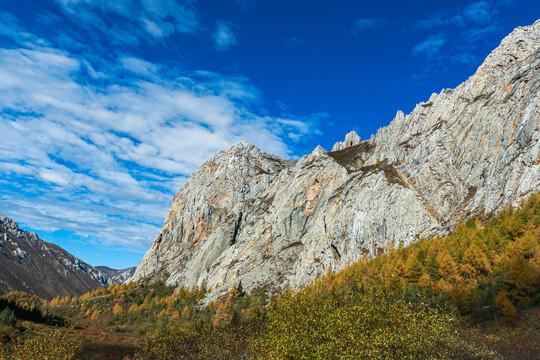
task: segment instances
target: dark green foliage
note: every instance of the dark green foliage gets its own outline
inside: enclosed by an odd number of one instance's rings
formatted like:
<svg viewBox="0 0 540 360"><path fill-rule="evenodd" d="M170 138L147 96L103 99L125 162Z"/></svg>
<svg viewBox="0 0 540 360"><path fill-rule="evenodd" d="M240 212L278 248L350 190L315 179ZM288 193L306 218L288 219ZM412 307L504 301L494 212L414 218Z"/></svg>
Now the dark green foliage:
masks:
<svg viewBox="0 0 540 360"><path fill-rule="evenodd" d="M38 305L29 306L23 303L17 303L16 296L27 297L30 295L23 293L12 293L0 298L0 314L4 314L8 319L12 316L16 319L24 320L42 324L65 326L70 325L62 318L54 315L44 314ZM10 299L6 299L9 295Z"/></svg>
<svg viewBox="0 0 540 360"><path fill-rule="evenodd" d="M175 288L174 286L168 286L163 282L158 282L153 284L152 283L151 291L149 291L149 297L150 299L155 298L160 299L166 297L170 295L174 292Z"/></svg>
<svg viewBox="0 0 540 360"><path fill-rule="evenodd" d="M237 292L240 297L244 296L245 294L243 288L241 280L238 284L237 288L236 289Z"/></svg>
<svg viewBox="0 0 540 360"><path fill-rule="evenodd" d="M413 259L409 267L408 266L407 276L406 276L409 282L414 283L418 283L419 280L424 270L421 262L418 258L414 258L416 259Z"/></svg>
<svg viewBox="0 0 540 360"><path fill-rule="evenodd" d="M13 326L15 325L17 320L16 318L13 310L7 307L2 311L0 313L0 324L6 325L9 326Z"/></svg>
<svg viewBox="0 0 540 360"><path fill-rule="evenodd" d="M466 226L470 229L476 229L476 227L477 227L474 219L473 218L469 218L465 223Z"/></svg>
<svg viewBox="0 0 540 360"><path fill-rule="evenodd" d="M429 274L432 281L438 281L440 278L439 272L440 266L439 262L437 258L436 254L433 254L428 257L426 267L426 273Z"/></svg>

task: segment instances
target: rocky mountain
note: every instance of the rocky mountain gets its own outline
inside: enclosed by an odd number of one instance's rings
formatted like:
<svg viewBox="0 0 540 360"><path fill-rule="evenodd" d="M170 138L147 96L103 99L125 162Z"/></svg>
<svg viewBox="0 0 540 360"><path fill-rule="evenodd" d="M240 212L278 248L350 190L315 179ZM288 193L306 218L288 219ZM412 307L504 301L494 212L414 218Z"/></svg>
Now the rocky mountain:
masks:
<svg viewBox="0 0 540 360"><path fill-rule="evenodd" d="M79 296L96 288L111 285L118 283L117 276L109 276L107 272L103 272L75 257L57 245L43 241L35 233L22 230L14 220L0 214L0 293L5 293L13 290L28 292L49 300L57 296Z"/></svg>
<svg viewBox="0 0 540 360"><path fill-rule="evenodd" d="M196 171L175 196L161 231L134 274L134 281L163 279L172 284L191 286L204 282L213 289L210 298L241 281L246 290L259 286L277 287L289 285L296 288L331 269L336 272L365 255L375 256L389 246L406 245L423 237L428 239L447 232L461 220L473 216L489 216L540 189L540 117L540 20L532 25L515 29L485 60L472 77L454 89L446 89L421 103L407 116L399 111L391 123L364 142L355 134L349 134L344 142L337 143L333 152L327 152L320 146L297 161L284 160L243 141L225 152L219 152Z"/></svg>
<svg viewBox="0 0 540 360"><path fill-rule="evenodd" d="M135 272L136 267L132 267L124 269L116 270L118 269L112 269L108 267L104 266L96 266L95 268L108 276L108 283L111 285L122 284L128 282Z"/></svg>
<svg viewBox="0 0 540 360"><path fill-rule="evenodd" d="M332 149L333 153L335 151L345 150L343 149L353 146L358 145L361 143L361 139L359 135L354 131L350 131L345 137L345 139L343 142L339 141L335 143Z"/></svg>

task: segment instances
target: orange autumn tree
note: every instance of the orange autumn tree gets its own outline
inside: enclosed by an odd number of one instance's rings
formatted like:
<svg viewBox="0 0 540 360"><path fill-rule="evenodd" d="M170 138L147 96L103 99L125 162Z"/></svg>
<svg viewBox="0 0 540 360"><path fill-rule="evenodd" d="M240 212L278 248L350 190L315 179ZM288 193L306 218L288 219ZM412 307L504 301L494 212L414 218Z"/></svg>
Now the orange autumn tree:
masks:
<svg viewBox="0 0 540 360"><path fill-rule="evenodd" d="M478 278L483 275L489 274L491 271L491 265L485 253L485 250L481 249L476 243L473 243L465 252L463 256L461 269L463 274L470 279L474 279Z"/></svg>

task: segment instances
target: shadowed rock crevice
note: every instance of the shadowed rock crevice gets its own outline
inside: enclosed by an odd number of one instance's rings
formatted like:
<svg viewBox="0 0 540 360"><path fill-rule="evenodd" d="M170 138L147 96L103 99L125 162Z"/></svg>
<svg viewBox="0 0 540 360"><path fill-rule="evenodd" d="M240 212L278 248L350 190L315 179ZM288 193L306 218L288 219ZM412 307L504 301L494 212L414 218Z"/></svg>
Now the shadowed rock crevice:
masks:
<svg viewBox="0 0 540 360"><path fill-rule="evenodd" d="M229 245L233 246L236 242L237 236L241 225L243 213L240 211L237 216L235 221L234 228L232 236L230 240L230 244Z"/></svg>
<svg viewBox="0 0 540 360"><path fill-rule="evenodd" d="M334 255L336 259L336 260L340 261L341 259L341 255L339 251L336 246L332 243L331 242L331 247L333 251Z"/></svg>

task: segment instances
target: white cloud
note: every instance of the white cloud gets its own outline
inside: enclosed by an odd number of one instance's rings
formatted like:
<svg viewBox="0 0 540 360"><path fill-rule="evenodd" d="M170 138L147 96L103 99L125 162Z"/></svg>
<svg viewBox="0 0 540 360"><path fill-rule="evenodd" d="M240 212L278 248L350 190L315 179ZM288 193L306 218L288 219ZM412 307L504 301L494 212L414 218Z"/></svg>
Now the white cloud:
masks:
<svg viewBox="0 0 540 360"><path fill-rule="evenodd" d="M419 21L413 24L412 27L415 30L430 30L434 28L454 25L452 26L463 27L466 25L463 16L460 14L455 14L453 15L447 12L439 12L429 16L428 18Z"/></svg>
<svg viewBox="0 0 540 360"><path fill-rule="evenodd" d="M4 12L0 12L0 35L8 37L13 39L16 44L28 47L41 46L49 45L45 40L39 38L33 34L30 33L21 28L18 24L18 21L12 14Z"/></svg>
<svg viewBox="0 0 540 360"><path fill-rule="evenodd" d="M137 41L136 37L144 37L143 33L136 34L135 38L123 29L128 27L132 30L138 27L145 30L146 34L154 38L164 38L176 33L194 33L199 27L198 17L191 1L171 0L94 0L90 1L84 0L56 0L63 11L97 31L107 31L108 36L113 36L121 42L131 41ZM112 14L118 16L120 22L116 25L118 29L111 29L111 26L106 26L100 17L100 13Z"/></svg>
<svg viewBox="0 0 540 360"><path fill-rule="evenodd" d="M510 7L517 6L518 2L514 0L483 0L464 5L460 5L441 11L430 13L423 19L412 24L409 28L416 31L428 31L433 34L412 49L412 54L419 57L425 57L430 63L423 69L426 73L436 71L446 71L448 61L458 62L472 66L479 66L481 59L473 55L480 44L507 35L502 31L505 23L505 13Z"/></svg>
<svg viewBox="0 0 540 360"><path fill-rule="evenodd" d="M487 1L479 1L468 6L464 9L463 14L467 19L475 23L484 24L490 21L492 16L492 10L489 5Z"/></svg>
<svg viewBox="0 0 540 360"><path fill-rule="evenodd" d="M26 175L31 175L32 173L32 169L16 163L12 163L0 162L0 167L1 171L10 174L10 173Z"/></svg>
<svg viewBox="0 0 540 360"><path fill-rule="evenodd" d="M141 75L148 76L156 76L159 69L160 68L156 65L138 58L130 57L124 57L119 60L125 69Z"/></svg>
<svg viewBox="0 0 540 360"><path fill-rule="evenodd" d="M503 0L495 1L478 1L466 6L459 6L453 9L431 13L426 18L416 22L410 27L416 31L431 30L437 28L453 26L464 29L462 35L466 37L468 31L476 31L476 27L480 26L485 28L501 22L504 18L504 13L508 7L517 5L516 0ZM480 40L480 37L474 40Z"/></svg>
<svg viewBox="0 0 540 360"><path fill-rule="evenodd" d="M431 58L436 55L440 51L442 47L446 42L446 40L443 35L439 34L429 36L426 40L421 43L417 44L412 50L412 54L416 56L426 56L427 58Z"/></svg>
<svg viewBox="0 0 540 360"><path fill-rule="evenodd" d="M43 170L39 171L39 177L46 181L62 186L64 186L68 184L69 183L67 179L60 173L55 171L47 170Z"/></svg>
<svg viewBox="0 0 540 360"><path fill-rule="evenodd" d="M30 34L21 43L19 32L9 32L12 41L18 45L0 49L0 182L0 212L6 211L18 221L46 230L62 229L72 231L78 236L107 245L128 245L144 249L148 247L159 230L174 194L193 171L218 151L226 149L241 140L247 140L267 151L290 157L295 155L287 143L288 139L300 139L317 132L318 115L303 117L285 115L272 117L260 106L261 94L243 77L228 77L212 72L171 69L131 56L112 56L108 59L83 58L52 47L48 42Z"/></svg>
<svg viewBox="0 0 540 360"><path fill-rule="evenodd" d="M155 237L160 228L149 223L129 220L130 213L122 210L114 212L110 207L100 207L96 206L90 207L57 200L51 197L46 197L39 203L18 199L8 198L0 199L0 207L21 224L31 225L33 229L38 228L42 231L47 231L51 232L60 230L69 231L74 233L87 241L100 245L123 247L128 250L142 252L147 250L149 244L148 239ZM151 208L137 210L151 212L157 209ZM111 214L117 216L117 221L113 222L110 218Z"/></svg>
<svg viewBox="0 0 540 360"><path fill-rule="evenodd" d="M462 36L465 41L470 45L471 45L485 39L487 37L500 30L501 28L500 24L495 22L480 28L473 28L463 31Z"/></svg>
<svg viewBox="0 0 540 360"><path fill-rule="evenodd" d="M174 26L171 25L173 24L167 23L163 24L163 27L159 25L154 22L144 18L142 18L142 22L146 31L152 35L157 38L162 38L168 36L173 30L174 32Z"/></svg>
<svg viewBox="0 0 540 360"><path fill-rule="evenodd" d="M223 51L228 50L233 46L237 44L237 40L232 30L232 25L224 22L217 22L216 26L216 30L213 37L214 41L215 41L216 47L219 51Z"/></svg>

